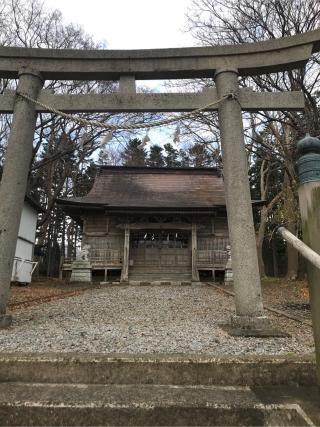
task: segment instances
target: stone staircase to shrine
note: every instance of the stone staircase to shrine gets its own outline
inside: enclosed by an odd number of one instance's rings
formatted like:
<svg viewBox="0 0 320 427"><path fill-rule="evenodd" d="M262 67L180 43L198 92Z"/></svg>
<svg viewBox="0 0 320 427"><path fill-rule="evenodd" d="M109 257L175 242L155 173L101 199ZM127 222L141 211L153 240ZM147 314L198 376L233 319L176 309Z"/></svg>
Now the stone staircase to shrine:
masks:
<svg viewBox="0 0 320 427"><path fill-rule="evenodd" d="M164 269L158 269L152 268L152 270L147 270L143 267L131 267L129 273L129 281L153 282L157 281L166 282L191 282L192 276L191 269L187 268L182 272L175 269L168 269L164 271Z"/></svg>
<svg viewBox="0 0 320 427"><path fill-rule="evenodd" d="M216 357L201 355L189 355L77 354L16 354L0 354L0 425L5 426L185 426L237 426L250 425L287 426L320 425L319 392L315 385L315 364L313 359L277 357Z"/></svg>

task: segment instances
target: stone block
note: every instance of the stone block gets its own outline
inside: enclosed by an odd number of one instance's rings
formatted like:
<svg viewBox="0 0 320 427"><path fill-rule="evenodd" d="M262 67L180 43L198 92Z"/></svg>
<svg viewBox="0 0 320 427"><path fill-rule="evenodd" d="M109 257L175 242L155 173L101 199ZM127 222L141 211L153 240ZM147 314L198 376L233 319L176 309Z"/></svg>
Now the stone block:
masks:
<svg viewBox="0 0 320 427"><path fill-rule="evenodd" d="M88 261L81 260L77 260L72 262L72 271L71 275L70 282L91 282L92 280L92 267L90 262Z"/></svg>
<svg viewBox="0 0 320 427"><path fill-rule="evenodd" d="M10 327L12 323L12 316L10 315L0 315L0 329L4 329Z"/></svg>
<svg viewBox="0 0 320 427"><path fill-rule="evenodd" d="M261 329L270 329L270 320L265 316L243 316L235 315L231 317L231 327L235 328L244 329L256 329L254 330Z"/></svg>

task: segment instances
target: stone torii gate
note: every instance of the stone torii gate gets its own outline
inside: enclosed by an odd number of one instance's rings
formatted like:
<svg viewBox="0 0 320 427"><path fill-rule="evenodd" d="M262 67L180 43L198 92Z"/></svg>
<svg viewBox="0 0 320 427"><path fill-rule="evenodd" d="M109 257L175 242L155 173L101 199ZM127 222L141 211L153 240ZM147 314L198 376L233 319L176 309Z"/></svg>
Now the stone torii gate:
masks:
<svg viewBox="0 0 320 427"><path fill-rule="evenodd" d="M303 96L300 92L262 93L239 89L238 76L251 76L297 68L306 64L312 53L320 51L320 29L296 36L250 44L170 49L117 51L107 50L59 50L0 47L0 78L19 78L18 91L64 112L126 112L153 111L162 112L191 111L223 97L227 98L217 106L210 107L206 110L218 110L220 126L227 212L232 253L236 299L236 315L232 320L233 326L245 330L264 330L270 328L263 308L247 168L242 119L242 111L281 110L302 110L304 106ZM37 113L45 110L39 106L11 92L0 95L0 113L14 113L0 190L0 328L11 324L11 317L6 314L12 266L31 157ZM135 88L135 79L174 79L211 78L215 80L216 88L199 93L176 93L137 94ZM114 94L56 95L41 90L45 80L120 80L119 92Z"/></svg>

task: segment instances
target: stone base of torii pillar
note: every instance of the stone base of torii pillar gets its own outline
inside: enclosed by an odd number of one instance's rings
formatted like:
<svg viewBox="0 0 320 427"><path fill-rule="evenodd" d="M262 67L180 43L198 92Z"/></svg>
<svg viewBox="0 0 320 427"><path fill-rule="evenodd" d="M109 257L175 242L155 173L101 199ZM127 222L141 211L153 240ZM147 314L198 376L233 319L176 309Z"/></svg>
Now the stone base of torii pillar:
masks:
<svg viewBox="0 0 320 427"><path fill-rule="evenodd" d="M257 316L253 317L249 316L241 316L233 315L230 319L230 324L223 327L230 335L235 336L262 337L287 337L290 335L272 328L270 324L270 320L265 316ZM224 284L233 284L233 274L232 265L231 248L229 245L226 247L227 253L227 261L225 270Z"/></svg>

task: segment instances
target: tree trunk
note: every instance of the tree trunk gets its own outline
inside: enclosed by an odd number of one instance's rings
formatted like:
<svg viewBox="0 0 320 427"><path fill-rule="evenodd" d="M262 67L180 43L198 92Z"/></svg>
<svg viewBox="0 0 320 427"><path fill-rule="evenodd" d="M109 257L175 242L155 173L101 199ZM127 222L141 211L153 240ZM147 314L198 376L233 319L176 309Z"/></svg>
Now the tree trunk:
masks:
<svg viewBox="0 0 320 427"><path fill-rule="evenodd" d="M278 277L279 275L278 262L277 245L277 240L274 238L272 238L272 248L273 266L273 271L274 277Z"/></svg>
<svg viewBox="0 0 320 427"><path fill-rule="evenodd" d="M263 245L265 234L266 227L267 223L268 208L265 206L263 206L260 212L260 223L257 237L257 241L258 261L259 265L260 277L265 277L265 267L263 257Z"/></svg>
<svg viewBox="0 0 320 427"><path fill-rule="evenodd" d="M67 228L67 258L72 258L73 254L73 245L74 227L74 222L75 221L71 220Z"/></svg>
<svg viewBox="0 0 320 427"><path fill-rule="evenodd" d="M288 263L287 268L287 273L286 278L290 280L296 280L298 275L298 253L291 245L287 245L287 259ZM296 235L296 226L295 222L291 221L287 224L287 229L295 235Z"/></svg>
<svg viewBox="0 0 320 427"><path fill-rule="evenodd" d="M295 235L297 234L297 222L296 215L298 207L296 199L291 185L289 176L285 173L284 181L286 188L284 202L284 211L286 215L286 227L289 231ZM291 245L287 245L287 271L286 278L290 280L296 280L298 275L298 253Z"/></svg>

